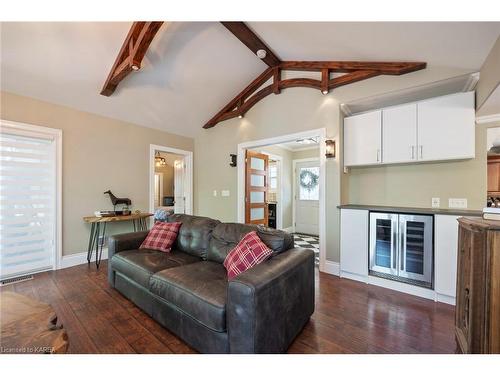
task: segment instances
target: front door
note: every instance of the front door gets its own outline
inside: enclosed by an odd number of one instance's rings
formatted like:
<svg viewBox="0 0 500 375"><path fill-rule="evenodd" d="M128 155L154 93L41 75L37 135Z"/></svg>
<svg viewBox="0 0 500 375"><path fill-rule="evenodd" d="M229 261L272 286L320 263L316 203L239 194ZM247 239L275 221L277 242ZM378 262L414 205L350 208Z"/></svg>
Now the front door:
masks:
<svg viewBox="0 0 500 375"><path fill-rule="evenodd" d="M245 222L249 224L262 224L266 226L268 225L268 209L267 202L268 180L268 155L246 150L246 172L245 217Z"/></svg>
<svg viewBox="0 0 500 375"><path fill-rule="evenodd" d="M299 162L296 164L295 177L295 182L296 186L295 191L295 232L313 235L319 235L319 161L308 161L306 162Z"/></svg>

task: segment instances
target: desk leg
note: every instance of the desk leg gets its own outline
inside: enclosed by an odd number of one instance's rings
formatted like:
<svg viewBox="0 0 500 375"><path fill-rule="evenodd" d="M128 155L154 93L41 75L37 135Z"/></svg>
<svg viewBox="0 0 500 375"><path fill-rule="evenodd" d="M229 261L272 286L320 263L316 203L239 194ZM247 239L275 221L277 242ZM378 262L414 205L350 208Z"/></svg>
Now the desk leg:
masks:
<svg viewBox="0 0 500 375"><path fill-rule="evenodd" d="M134 229L134 232L137 232L136 224L136 220L132 220Z"/></svg>
<svg viewBox="0 0 500 375"><path fill-rule="evenodd" d="M96 248L96 267L98 270L102 256L102 252L105 238L106 226L106 222L103 223L103 228L102 235L99 234L99 228L97 233ZM103 240L100 246L100 250L99 247L99 237L102 236L103 238Z"/></svg>
<svg viewBox="0 0 500 375"><path fill-rule="evenodd" d="M95 231L96 227L96 223L91 223L91 228L88 246L88 250L87 257L88 264L90 264L92 256L93 251L94 239Z"/></svg>

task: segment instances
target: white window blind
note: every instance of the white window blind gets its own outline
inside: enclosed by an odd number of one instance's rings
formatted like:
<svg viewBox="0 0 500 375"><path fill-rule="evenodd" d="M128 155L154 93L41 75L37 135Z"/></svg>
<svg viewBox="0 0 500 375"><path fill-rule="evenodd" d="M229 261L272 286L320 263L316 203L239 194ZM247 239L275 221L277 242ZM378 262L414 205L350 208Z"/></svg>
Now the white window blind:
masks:
<svg viewBox="0 0 500 375"><path fill-rule="evenodd" d="M0 249L0 280L52 268L54 263L56 204L56 149L54 140L16 135L2 132L0 136L0 228L1 232Z"/></svg>

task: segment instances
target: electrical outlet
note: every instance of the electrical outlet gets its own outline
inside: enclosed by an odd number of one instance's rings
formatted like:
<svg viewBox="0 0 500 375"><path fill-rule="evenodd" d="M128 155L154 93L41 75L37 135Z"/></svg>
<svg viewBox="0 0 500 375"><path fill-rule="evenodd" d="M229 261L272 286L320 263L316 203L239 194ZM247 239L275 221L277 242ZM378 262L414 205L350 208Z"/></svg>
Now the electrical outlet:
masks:
<svg viewBox="0 0 500 375"><path fill-rule="evenodd" d="M439 208L440 206L440 198L436 197L433 197L431 202L432 204L432 208Z"/></svg>
<svg viewBox="0 0 500 375"><path fill-rule="evenodd" d="M448 204L449 208L466 209L467 207L467 199L463 198L449 198L449 202Z"/></svg>
<svg viewBox="0 0 500 375"><path fill-rule="evenodd" d="M221 192L221 196L224 197L229 197L230 195L230 191L228 190L222 190Z"/></svg>
<svg viewBox="0 0 500 375"><path fill-rule="evenodd" d="M213 190L213 197L217 197L217 190Z"/></svg>

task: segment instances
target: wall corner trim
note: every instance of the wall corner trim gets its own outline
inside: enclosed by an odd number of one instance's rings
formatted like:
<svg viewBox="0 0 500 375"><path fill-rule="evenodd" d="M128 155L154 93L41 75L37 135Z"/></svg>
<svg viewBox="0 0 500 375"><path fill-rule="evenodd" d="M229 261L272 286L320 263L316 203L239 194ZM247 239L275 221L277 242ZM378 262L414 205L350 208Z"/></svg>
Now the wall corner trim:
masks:
<svg viewBox="0 0 500 375"><path fill-rule="evenodd" d="M482 124L494 122L500 122L500 113L495 114L476 117L476 124Z"/></svg>

